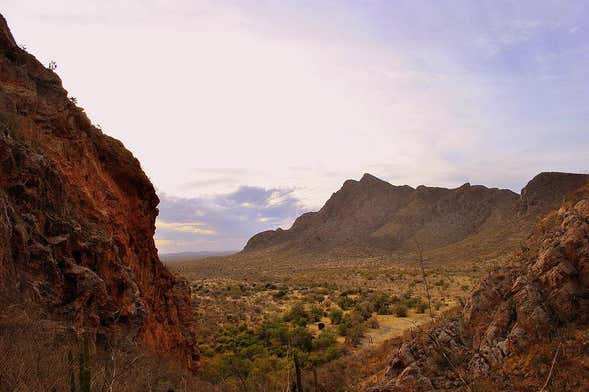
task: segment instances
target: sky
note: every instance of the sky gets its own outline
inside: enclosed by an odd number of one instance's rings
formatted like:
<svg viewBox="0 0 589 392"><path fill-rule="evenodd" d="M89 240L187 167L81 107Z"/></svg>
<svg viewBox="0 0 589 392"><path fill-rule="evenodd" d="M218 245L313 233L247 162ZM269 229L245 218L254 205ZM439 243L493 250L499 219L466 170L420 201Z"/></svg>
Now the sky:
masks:
<svg viewBox="0 0 589 392"><path fill-rule="evenodd" d="M536 0L430 0L336 0L291 1L183 0L57 0L51 1L3 0L0 11L7 19L18 42L45 64L55 60L65 87L104 132L123 141L138 159L154 184L161 201L155 241L161 253L240 249L253 233L278 227L288 228L298 214L320 207L345 181L368 172L394 184L456 187L466 182L519 191L531 177L542 171L589 172L589 5L588 1Z"/></svg>

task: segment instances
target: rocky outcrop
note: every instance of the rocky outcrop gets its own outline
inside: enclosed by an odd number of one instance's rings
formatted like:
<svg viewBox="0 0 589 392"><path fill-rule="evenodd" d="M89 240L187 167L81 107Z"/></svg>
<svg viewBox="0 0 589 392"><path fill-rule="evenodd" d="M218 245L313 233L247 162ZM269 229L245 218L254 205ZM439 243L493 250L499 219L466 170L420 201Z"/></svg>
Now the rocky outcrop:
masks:
<svg viewBox="0 0 589 392"><path fill-rule="evenodd" d="M462 312L439 322L399 348L393 357L383 383L371 391L407 391L462 388L480 378L488 379L495 369L511 358L523 353L533 344L550 344L555 340L565 341L564 334L558 331L569 330L568 335L577 328L585 328L589 322L589 186L585 186L568 197L560 209L551 213L540 222L521 251L515 255L509 264L489 274L470 295ZM508 372L503 371L496 381L510 378ZM586 362L587 354L585 350L581 355Z"/></svg>
<svg viewBox="0 0 589 392"><path fill-rule="evenodd" d="M489 246L504 247L510 251L524 238L535 221L561 201L563 196L589 180L588 175L559 173L542 173L533 179L522 191L521 197L512 191L467 184L455 189L449 189L421 186L414 188L407 186L395 186L366 173L360 181L348 180L326 203L319 211L305 214L298 218L289 230L266 231L250 238L243 252L282 252L313 253L317 254L339 252L348 254L379 255L395 252L414 251L416 239L425 250L437 249L471 239L476 243L487 242Z"/></svg>
<svg viewBox="0 0 589 392"><path fill-rule="evenodd" d="M521 194L520 205L521 212L536 213L544 214L549 210L559 205L567 194L579 188L588 182L588 175L584 174L549 172L543 172L534 177L522 190Z"/></svg>
<svg viewBox="0 0 589 392"><path fill-rule="evenodd" d="M20 301L31 300L43 305L49 317L66 321L80 329L94 333L99 341L121 335L135 339L151 349L177 358L191 367L198 358L192 328L193 313L188 286L175 278L159 261L153 238L158 199L151 183L132 154L118 141L105 135L91 123L84 112L68 96L56 74L42 65L31 55L17 46L4 19L0 15L0 292L3 298L12 297Z"/></svg>

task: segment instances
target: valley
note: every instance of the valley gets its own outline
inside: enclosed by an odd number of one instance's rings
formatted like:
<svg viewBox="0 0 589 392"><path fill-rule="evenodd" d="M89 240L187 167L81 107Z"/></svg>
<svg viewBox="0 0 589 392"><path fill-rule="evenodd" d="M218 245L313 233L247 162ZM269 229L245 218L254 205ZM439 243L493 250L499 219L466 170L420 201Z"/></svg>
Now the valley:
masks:
<svg viewBox="0 0 589 392"><path fill-rule="evenodd" d="M191 286L198 334L198 348L202 355L200 377L228 391L282 390L292 383L306 389L336 391L343 385L353 391L378 376L400 342L454 314L462 312L472 292L483 278L504 267L525 245L529 233L543 214L555 207L563 196L588 181L589 176L563 173L541 173L530 181L519 195L512 192L467 184L455 189L396 187L366 173L359 181L349 180L316 212L307 213L298 218L290 229L264 232L253 236L241 253L168 263L168 267ZM292 376L293 364L302 379L299 384ZM346 375L335 384L330 382L340 374ZM370 355L372 361L358 360Z"/></svg>
<svg viewBox="0 0 589 392"><path fill-rule="evenodd" d="M525 137L506 139L498 125L511 124L511 116L525 109L509 99L508 115L484 122L492 101L528 88L494 86L493 99L477 100L478 92L465 101L474 102L476 117L444 105L449 93L437 104L411 96L436 94L435 84L446 80L446 66L433 68L430 80L415 53L436 53L436 47L414 45L421 34L408 34L412 49L397 51L411 54L406 62L417 67L407 72L384 72L386 79L370 79L390 67L391 58L382 51L367 63L354 49L351 63L329 37L351 33L356 19L384 6L376 2L350 18L333 18L331 8L307 29L272 24L306 14L300 5L264 10L262 19L232 3L231 9L194 9L192 3L122 8L109 4L106 15L92 15L100 6L82 12L71 4L50 4L63 14L53 18L39 10L43 36L61 23L83 35L86 28L102 45L68 41L67 52L111 49L127 34L149 40L133 49L146 50L151 68L120 51L116 60L87 67L63 66L69 78L76 67L100 81L86 93L108 93L108 104L123 96L125 105L110 107L97 98L96 110L142 158L142 163L122 142L104 133L64 87L55 59L42 63L17 39L0 13L0 392L413 392L417 391L508 392L589 391L589 173L584 171L587 133L569 118L580 95L566 102L564 90L551 88L571 112L550 112L552 105L536 105L519 127ZM360 35L350 34L350 48L385 48L394 34L377 36L386 23L373 16ZM542 24L513 18L507 31L525 30L526 39L504 39L522 46ZM471 130L474 118L482 130L458 136L431 126ZM367 110L381 100L363 94L374 88L385 98L379 111ZM425 23L431 40L444 32L443 25ZM409 112L406 124L418 123L421 134L393 121ZM400 181L396 185L368 173L345 180L367 169ZM129 12L120 24L110 17L113 10ZM364 155L369 147L382 147L382 157ZM389 85L393 80L418 77L424 81ZM190 50L175 50L180 47L185 35L191 37ZM29 8L17 22L26 32ZM445 124L440 114L467 120ZM550 64L552 52L532 58ZM336 35L322 29L330 24L340 25ZM453 91L471 76L447 84ZM464 182L479 175L488 185ZM567 38L577 33L577 25L566 29ZM463 42L461 50L470 52L473 42ZM537 107L545 107L550 118L543 118ZM570 58L583 51L569 47ZM249 34L228 34L231 27ZM394 17L398 8L381 10ZM541 171L549 168L582 172ZM216 33L201 34L216 25ZM104 34L106 25L117 35ZM551 34L561 27L551 23Z"/></svg>
<svg viewBox="0 0 589 392"><path fill-rule="evenodd" d="M386 359L391 353L390 341L430 322L429 310L422 276L417 262L402 262L376 258L337 260L292 260L288 261L254 260L247 256L235 255L168 264L171 270L189 281L191 286L198 334L198 347L202 357L202 377L209 382L224 385L228 390L239 389L239 382L245 382L250 390L276 390L287 381L291 365L288 357L288 347L294 333L301 333L301 327L313 343L301 351L309 358L301 373L310 387L313 383L313 368L317 374L317 384L328 390L329 381L336 377L332 368L336 366L349 376L344 383L355 385L380 371L386 364ZM460 305L479 277L486 272L486 267L472 265L450 268L425 261L434 317L438 316ZM358 366L355 358L381 351L381 361L376 363L367 362L365 367L352 371L342 370ZM240 357L244 380L240 381L235 375L235 370L226 369L228 358L233 359L233 355ZM271 333L284 334L282 341L265 341L263 337ZM260 377L260 368L271 363L272 367L264 371L265 377ZM293 318L292 312L301 312L301 317ZM239 335L243 341L232 340Z"/></svg>

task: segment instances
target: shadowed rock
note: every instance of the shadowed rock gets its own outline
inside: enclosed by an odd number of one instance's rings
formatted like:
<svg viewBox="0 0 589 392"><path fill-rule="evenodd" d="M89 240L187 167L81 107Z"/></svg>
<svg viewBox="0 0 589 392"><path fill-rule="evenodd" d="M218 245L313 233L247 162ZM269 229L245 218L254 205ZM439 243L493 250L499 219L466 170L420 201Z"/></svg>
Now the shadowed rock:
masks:
<svg viewBox="0 0 589 392"><path fill-rule="evenodd" d="M82 109L69 99L58 76L16 45L4 18L0 16L0 292L2 296L43 304L48 316L72 324L80 331L91 332L99 339L107 340L117 336L125 336L157 351L177 358L190 367L198 357L192 326L192 310L189 289L186 284L177 280L159 261L153 239L158 200L152 185L135 158L120 142L105 135L91 123Z"/></svg>

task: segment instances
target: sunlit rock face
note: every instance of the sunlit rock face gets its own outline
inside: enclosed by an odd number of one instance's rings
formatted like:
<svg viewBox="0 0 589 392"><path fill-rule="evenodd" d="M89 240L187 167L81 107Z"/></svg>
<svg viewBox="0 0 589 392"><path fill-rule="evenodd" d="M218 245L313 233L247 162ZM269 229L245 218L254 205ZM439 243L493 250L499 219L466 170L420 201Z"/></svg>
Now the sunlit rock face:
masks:
<svg viewBox="0 0 589 392"><path fill-rule="evenodd" d="M84 112L68 96L56 74L16 45L4 18L0 17L0 289L3 297L33 301L44 306L48 317L62 320L78 329L92 332L98 341L120 336L129 337L156 351L167 354L192 367L197 361L192 323L193 315L188 287L171 275L159 260L153 239L158 199L151 183L132 154L118 141L105 135L91 123Z"/></svg>

